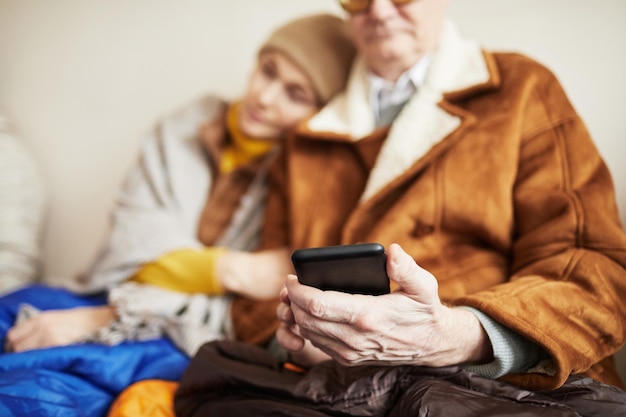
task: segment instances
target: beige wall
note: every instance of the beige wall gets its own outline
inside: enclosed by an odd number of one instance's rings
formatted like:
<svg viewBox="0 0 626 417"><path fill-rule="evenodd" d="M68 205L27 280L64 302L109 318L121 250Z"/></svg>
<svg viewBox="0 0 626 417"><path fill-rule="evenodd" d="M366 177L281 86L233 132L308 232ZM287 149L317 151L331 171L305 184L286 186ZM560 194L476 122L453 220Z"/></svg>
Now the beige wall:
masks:
<svg viewBox="0 0 626 417"><path fill-rule="evenodd" d="M56 0L52 2L36 0L0 0L0 101L13 115L24 137L32 146L42 165L53 194L51 219L47 241L47 279L56 283L72 278L92 257L106 230L112 195L133 158L142 136L158 117L206 92L215 92L235 97L242 90L257 47L272 27L295 15L320 10L338 10L332 1L278 0L263 1L243 0L214 1L200 0Z"/></svg>
<svg viewBox="0 0 626 417"><path fill-rule="evenodd" d="M89 262L106 231L113 193L135 155L139 141L157 118L204 92L216 92L235 98L242 89L257 46L272 27L288 18L314 11L340 11L333 0L230 0L226 1L194 0L0 0L0 104L10 111L43 168L52 193L52 210L46 244L48 256L46 271L49 282L60 283L72 278ZM622 217L626 222L626 170L624 146L626 135L622 102L626 94L626 60L622 44L626 37L626 1L608 0L593 3L586 0L454 0L450 9L462 32L492 48L522 51L536 57L556 72L585 121L614 175ZM626 380L626 363L621 370Z"/></svg>

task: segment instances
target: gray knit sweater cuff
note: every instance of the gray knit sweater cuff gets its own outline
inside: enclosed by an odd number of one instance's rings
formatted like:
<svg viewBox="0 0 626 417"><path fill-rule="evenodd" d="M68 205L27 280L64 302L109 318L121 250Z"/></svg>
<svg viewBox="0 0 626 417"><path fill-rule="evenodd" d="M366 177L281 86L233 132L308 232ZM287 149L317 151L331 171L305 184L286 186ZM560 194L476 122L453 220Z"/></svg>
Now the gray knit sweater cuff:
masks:
<svg viewBox="0 0 626 417"><path fill-rule="evenodd" d="M479 310L469 307L463 307L471 311L478 319L485 330L490 340L493 350L494 360L490 363L479 365L467 365L462 367L467 370L488 378L494 379L510 373L525 372L538 362L542 355L542 350L539 346L506 327L497 322L490 317Z"/></svg>

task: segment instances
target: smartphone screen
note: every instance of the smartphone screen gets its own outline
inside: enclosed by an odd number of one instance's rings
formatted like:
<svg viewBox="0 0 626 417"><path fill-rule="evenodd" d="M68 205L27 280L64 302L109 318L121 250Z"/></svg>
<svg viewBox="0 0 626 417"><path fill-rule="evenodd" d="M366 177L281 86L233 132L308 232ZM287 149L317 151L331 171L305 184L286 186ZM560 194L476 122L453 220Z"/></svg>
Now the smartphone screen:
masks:
<svg viewBox="0 0 626 417"><path fill-rule="evenodd" d="M316 248L299 249L293 252L291 257L298 279L301 283L325 290L339 291L357 294L378 295L390 293L389 280L386 271L386 256L384 247L377 243L364 243L358 244L320 247Z"/></svg>

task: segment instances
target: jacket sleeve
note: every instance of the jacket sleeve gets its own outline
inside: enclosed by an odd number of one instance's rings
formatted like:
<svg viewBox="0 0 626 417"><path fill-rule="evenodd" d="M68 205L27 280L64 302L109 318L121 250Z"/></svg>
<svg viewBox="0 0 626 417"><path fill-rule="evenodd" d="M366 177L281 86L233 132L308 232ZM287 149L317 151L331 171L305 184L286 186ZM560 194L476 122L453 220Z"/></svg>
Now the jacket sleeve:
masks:
<svg viewBox="0 0 626 417"><path fill-rule="evenodd" d="M511 255L511 279L505 284L456 300L456 304L467 305L478 309L542 347L550 356L540 371L509 375L504 378L517 384L537 389L551 389L561 385L570 374L586 373L596 377L603 372L600 362L617 351L625 341L626 333L626 238L619 218L611 176L583 123L572 109L571 117L551 117L552 123L528 123L520 148L518 172L513 197L516 225ZM534 112L571 107L555 80L551 87L539 92L537 102L528 104L529 120L541 119Z"/></svg>

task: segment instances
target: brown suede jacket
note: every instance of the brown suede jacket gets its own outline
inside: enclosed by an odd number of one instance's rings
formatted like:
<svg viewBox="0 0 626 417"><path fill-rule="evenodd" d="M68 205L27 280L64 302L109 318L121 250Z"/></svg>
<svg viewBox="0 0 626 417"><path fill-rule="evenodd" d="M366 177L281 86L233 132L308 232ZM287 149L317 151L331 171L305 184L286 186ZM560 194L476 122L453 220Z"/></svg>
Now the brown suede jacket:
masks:
<svg viewBox="0 0 626 417"><path fill-rule="evenodd" d="M294 133L271 177L264 238L265 247L287 245L294 248L363 242L398 243L438 279L441 299L448 304L476 307L495 320L541 346L551 357L541 371L507 375L502 379L531 389L551 389L562 385L570 374L585 374L604 382L622 387L611 357L624 344L626 333L626 235L620 223L611 176L584 125L554 75L542 65L520 54L485 52L448 27L424 84L407 104L390 129L375 129L365 90L362 62L356 62L347 90Z"/></svg>

